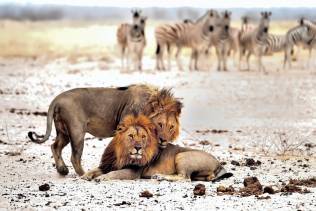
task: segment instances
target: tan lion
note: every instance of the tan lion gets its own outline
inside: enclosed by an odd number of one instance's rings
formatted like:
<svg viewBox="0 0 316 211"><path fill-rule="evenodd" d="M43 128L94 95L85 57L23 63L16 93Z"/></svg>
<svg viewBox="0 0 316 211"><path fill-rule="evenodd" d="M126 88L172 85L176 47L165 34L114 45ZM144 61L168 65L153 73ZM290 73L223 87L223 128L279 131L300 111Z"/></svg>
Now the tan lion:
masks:
<svg viewBox="0 0 316 211"><path fill-rule="evenodd" d="M104 151L101 159L100 166L86 173L82 178L89 180L96 177L111 171L127 168L133 169L136 171L149 164L155 157L158 154L159 148L158 142L155 133L155 127L151 120L142 114L138 115L135 114L131 115L127 115L119 125L115 134L115 135Z"/></svg>
<svg viewBox="0 0 316 211"><path fill-rule="evenodd" d="M186 180L188 179L204 181L211 181L231 176L232 174L226 172L226 171L215 157L210 154L203 151L181 147L177 145L169 144L165 149L157 151L157 154L152 153L156 151L154 147L142 147L137 149L133 143L139 141L140 146L147 146L148 142L146 138L140 139L134 126L125 124L124 130L119 128L117 133L118 137L115 136L113 140L105 150L100 163L100 166L86 173L82 178L86 180L91 180L97 177L102 180L121 179L154 178L154 179L174 181L177 180ZM131 163L131 158L148 158L143 162L138 162L136 166L132 161ZM132 122L135 117L131 116L130 121ZM149 154L151 155L156 154L153 156L143 156ZM131 151L131 144L134 148ZM143 115L141 119L146 119ZM151 131L148 129L143 129L146 131ZM143 126L147 126L147 124L143 124Z"/></svg>
<svg viewBox="0 0 316 211"><path fill-rule="evenodd" d="M179 134L179 117L182 107L182 103L173 96L170 90L165 89L159 90L153 87L145 85L132 85L127 87L109 88L83 88L73 89L62 93L55 98L50 105L48 111L46 135L40 136L33 132L28 133L29 138L34 142L38 143L42 143L49 139L52 128L52 121L54 120L57 136L55 141L51 147L57 170L61 175L67 175L69 171L62 158L62 150L70 141L72 149L71 161L75 170L78 175L83 175L84 171L81 164L81 160L84 144L84 137L87 132L97 137L112 137L118 125L125 116L132 113L133 111L142 112L150 118L154 124L157 138L161 148L165 148L168 142L175 140Z"/></svg>

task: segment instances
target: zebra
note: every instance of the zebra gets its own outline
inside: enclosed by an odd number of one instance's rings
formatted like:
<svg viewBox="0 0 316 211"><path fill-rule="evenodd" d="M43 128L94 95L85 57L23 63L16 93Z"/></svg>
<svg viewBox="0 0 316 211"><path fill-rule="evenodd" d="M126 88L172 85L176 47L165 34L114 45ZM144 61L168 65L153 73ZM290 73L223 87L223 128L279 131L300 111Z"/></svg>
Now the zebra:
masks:
<svg viewBox="0 0 316 211"><path fill-rule="evenodd" d="M242 19L240 32L238 36L239 50L239 60L238 69L241 70L241 67L242 57L247 54L250 53L251 47L251 41L250 37L252 32L255 30L255 26L249 23L250 18L246 16L244 16L240 19ZM247 68L249 71L249 63L247 63Z"/></svg>
<svg viewBox="0 0 316 211"><path fill-rule="evenodd" d="M156 26L155 35L157 43L156 54L156 70L165 70L163 55L165 48L167 48L168 54L168 69L172 68L171 67L170 56L170 49L171 45L175 45L177 47L176 56L177 65L179 70L183 70L180 58L181 49L184 47L188 47L197 51L199 51L209 45L210 39L210 34L214 31L215 23L219 16L217 11L213 10L208 10L203 16L193 23L183 23L183 22L172 24L164 24L157 27Z"/></svg>
<svg viewBox="0 0 316 211"><path fill-rule="evenodd" d="M147 17L145 16L141 16L141 10L132 10L132 24L126 23L124 23L120 24L117 30L117 40L120 51L121 57L121 68L124 69L124 61L126 61L126 65L128 69L128 57L130 57L130 55L128 55L128 45L130 44L135 48L136 45L139 45L139 49L142 49L137 51L141 55L137 56L142 58L142 56L143 48L146 46L145 26L146 24ZM136 35L138 31L141 31L142 35L141 36L141 41L137 41L137 42L134 40L140 40L140 37L133 39L132 36ZM140 63L139 68L141 68L141 64ZM129 51L130 54L133 51ZM128 39L129 35L131 37Z"/></svg>
<svg viewBox="0 0 316 211"><path fill-rule="evenodd" d="M269 30L270 16L273 14L270 12L261 12L261 18L258 27L246 33L241 34L240 39L240 58L245 51L247 53L246 57L248 70L249 70L249 59L251 55L252 54L253 54L257 57L258 63L258 71L264 70L262 71L266 72L265 68L262 63L262 56L267 53L269 49L268 46L267 37L269 36L268 31Z"/></svg>
<svg viewBox="0 0 316 211"><path fill-rule="evenodd" d="M215 46L218 63L217 69L220 71L222 70L227 71L227 59L229 51L231 48L231 43L232 37L230 33L230 32L231 12L227 11L222 12L222 17L220 23L220 28L219 32L215 34L212 38L212 40Z"/></svg>
<svg viewBox="0 0 316 211"><path fill-rule="evenodd" d="M310 66L310 62L312 58L312 51L316 46L316 23L312 21L302 18L300 21L300 25L304 27L306 27L306 33L304 37L305 38L304 43L304 48L305 46L308 50L309 54L308 63L307 61L307 66Z"/></svg>

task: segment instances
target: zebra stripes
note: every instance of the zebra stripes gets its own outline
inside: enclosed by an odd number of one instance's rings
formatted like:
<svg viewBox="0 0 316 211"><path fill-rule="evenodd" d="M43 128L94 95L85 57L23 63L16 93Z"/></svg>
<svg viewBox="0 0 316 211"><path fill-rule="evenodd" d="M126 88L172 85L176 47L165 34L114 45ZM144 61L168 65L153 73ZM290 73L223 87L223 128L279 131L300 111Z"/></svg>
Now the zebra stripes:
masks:
<svg viewBox="0 0 316 211"><path fill-rule="evenodd" d="M181 22L173 24L164 24L157 27L155 31L155 35L157 43L156 56L156 69L161 70L165 70L163 55L166 48L168 52L168 69L172 68L171 67L170 58L170 47L175 45L177 49L176 53L176 57L177 63L179 70L182 70L182 66L180 58L181 49L184 47L188 47L195 51L200 51L204 48L209 45L210 41L210 35L214 30L217 20L219 16L217 11L212 10L208 10L206 14L199 18L196 22L192 23L187 23Z"/></svg>
<svg viewBox="0 0 316 211"><path fill-rule="evenodd" d="M117 30L117 39L120 50L121 56L121 67L123 71L125 68L125 62L127 70L129 67L129 62L132 58L134 65L134 70L142 70L142 63L143 51L146 45L145 28L147 17L140 15L142 11L138 10L132 10L133 18L133 24L124 23L119 26Z"/></svg>

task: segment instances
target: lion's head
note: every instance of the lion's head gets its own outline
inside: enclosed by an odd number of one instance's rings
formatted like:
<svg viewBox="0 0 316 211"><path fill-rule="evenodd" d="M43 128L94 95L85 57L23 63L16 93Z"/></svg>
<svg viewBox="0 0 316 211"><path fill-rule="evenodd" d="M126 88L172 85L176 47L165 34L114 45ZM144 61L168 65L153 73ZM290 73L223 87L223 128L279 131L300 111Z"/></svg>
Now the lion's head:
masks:
<svg viewBox="0 0 316 211"><path fill-rule="evenodd" d="M179 119L181 112L183 106L181 102L173 96L170 89L162 89L154 96L152 98L149 102L145 108L145 114L151 119L155 126L156 133L160 148L165 148L169 142L173 141L178 137L179 133L180 126Z"/></svg>
<svg viewBox="0 0 316 211"><path fill-rule="evenodd" d="M150 162L158 152L158 142L155 135L155 127L149 118L143 115L133 115L127 115L119 125L118 125L116 133L112 141L113 143L114 154L116 159L115 163L115 167L118 169L131 165L134 166L144 166Z"/></svg>

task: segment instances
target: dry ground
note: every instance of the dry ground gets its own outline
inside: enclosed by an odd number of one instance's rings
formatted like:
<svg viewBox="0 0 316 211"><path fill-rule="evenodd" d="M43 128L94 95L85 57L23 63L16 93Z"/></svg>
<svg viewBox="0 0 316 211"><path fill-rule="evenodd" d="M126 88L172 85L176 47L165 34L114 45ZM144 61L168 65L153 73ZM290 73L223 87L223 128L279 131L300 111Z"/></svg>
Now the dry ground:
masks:
<svg viewBox="0 0 316 211"><path fill-rule="evenodd" d="M287 183L290 178L309 178L316 175L315 141L316 95L316 76L314 68L302 69L300 64L296 64L294 69L286 72L280 71L281 55L263 59L270 74L264 74L253 71L249 72L238 72L232 62L229 63L229 72L215 72L215 57L211 58L211 71L190 72L186 70L180 73L174 66L173 71L159 72L153 70L154 61L149 47L144 63L144 72L121 73L113 42L115 42L115 25L95 26L96 27L108 27L108 38L87 39L91 48L104 39L104 56L96 58L87 53L71 59L66 54L61 54L62 59L54 59L48 54L27 58L13 58L9 56L0 60L0 141L0 208L9 209L26 208L38 210L59 208L64 210L73 209L133 209L152 210L189 209L273 210L277 209L288 210L298 209L303 210L313 210L316 205L316 188L309 188L311 193L302 194L296 193L270 195L272 199L260 200L255 197L217 196L216 189L219 185L242 187L242 180L248 176L257 176L262 184L280 186L283 182ZM64 159L70 167L70 174L65 177L59 176L53 166L50 147L55 135L54 131L50 140L41 145L29 142L26 134L30 129L41 133L45 132L46 118L36 113L46 111L51 100L62 91L77 87L108 86L120 86L143 82L155 84L160 87L173 87L176 96L183 98L184 107L181 119L182 129L178 144L203 149L213 154L220 160L227 163L225 167L235 176L217 183L202 182L206 187L206 195L197 197L193 196L193 189L197 182L160 182L152 180L114 181L100 183L83 181L76 176L70 162L70 146L64 150ZM85 170L90 169L97 165L103 150L109 139L100 140L87 135L82 159ZM234 160L244 164L245 158L253 158L262 162L260 166L252 168L243 165L237 166L230 163ZM93 36L93 26L80 26L85 36ZM149 199L139 197L140 192L148 190L155 195ZM51 38L64 42L63 36L56 34L62 27L55 25L56 35ZM39 186L45 183L50 184L50 190L45 192L39 191ZM44 36L41 29L37 36ZM47 29L50 33L55 27ZM92 54L99 54L94 49Z"/></svg>

